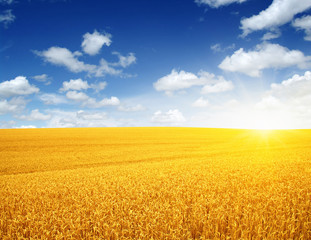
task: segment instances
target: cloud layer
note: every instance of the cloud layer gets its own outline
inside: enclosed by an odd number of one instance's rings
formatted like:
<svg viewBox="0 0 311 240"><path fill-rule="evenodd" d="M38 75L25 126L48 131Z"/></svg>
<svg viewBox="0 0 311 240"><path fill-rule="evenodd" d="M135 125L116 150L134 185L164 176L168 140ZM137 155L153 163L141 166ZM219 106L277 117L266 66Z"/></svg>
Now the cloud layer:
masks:
<svg viewBox="0 0 311 240"><path fill-rule="evenodd" d="M311 56L305 56L301 51L297 50L291 50L278 44L263 43L256 46L255 50L247 52L242 48L234 52L233 56L228 56L223 60L219 66L223 70L233 72L240 72L252 77L259 77L264 69L273 68L284 68L294 66L303 69L311 66L310 64Z"/></svg>
<svg viewBox="0 0 311 240"><path fill-rule="evenodd" d="M233 89L233 85L231 81L227 81L221 76L216 77L215 75L204 71L200 71L197 75L190 72L186 72L182 70L179 72L174 69L171 72L171 73L159 79L153 84L154 88L158 91L165 91L169 96L175 91L186 89L197 86L203 86L202 90L202 94L213 93L228 91Z"/></svg>
<svg viewBox="0 0 311 240"><path fill-rule="evenodd" d="M287 23L291 21L296 14L303 12L307 10L311 7L311 2L308 0L273 0L272 4L266 9L262 11L257 15L255 15L249 18L246 18L241 21L241 28L243 32L242 36L246 36L251 32L265 29L269 29L277 27Z"/></svg>
<svg viewBox="0 0 311 240"><path fill-rule="evenodd" d="M292 24L297 30L303 30L305 33L305 37L303 38L307 41L311 41L311 16L304 16L300 18L294 20Z"/></svg>
<svg viewBox="0 0 311 240"><path fill-rule="evenodd" d="M5 97L5 98L22 95L28 95L32 94L40 92L39 91L39 89L33 85L29 84L28 80L23 76L19 76L14 79L0 83L0 97Z"/></svg>
<svg viewBox="0 0 311 240"><path fill-rule="evenodd" d="M84 61L79 60L79 57L83 56L82 52L78 51L73 52L66 48L57 46L53 46L46 50L40 51L35 50L34 53L39 56L43 58L44 61L50 63L54 65L61 66L66 68L73 73L77 73L86 72L89 76L102 77L106 75L117 75L121 76L123 71L122 68L125 68L135 63L136 63L136 58L134 53L130 53L126 56L121 55L119 52L112 52L113 55L117 55L120 61L109 63L103 58L101 58L98 65L85 63ZM84 39L81 45L83 52L89 55L93 56L99 53L101 48L105 45L110 47L111 41L111 35L107 33L108 34L100 34L95 30L93 34L87 33L83 36Z"/></svg>
<svg viewBox="0 0 311 240"><path fill-rule="evenodd" d="M177 124L177 125L186 121L185 117L183 115L178 109L173 109L175 110L170 110L166 112L158 111L153 114L151 121L155 123L167 124L171 124L173 125Z"/></svg>

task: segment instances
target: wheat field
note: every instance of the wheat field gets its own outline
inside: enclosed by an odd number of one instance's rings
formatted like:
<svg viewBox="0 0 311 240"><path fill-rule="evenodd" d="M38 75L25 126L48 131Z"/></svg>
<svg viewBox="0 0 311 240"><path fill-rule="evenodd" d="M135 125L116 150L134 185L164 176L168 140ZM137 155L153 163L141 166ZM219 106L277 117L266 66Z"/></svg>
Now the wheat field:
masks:
<svg viewBox="0 0 311 240"><path fill-rule="evenodd" d="M252 239L311 239L311 130L280 130L270 131L219 129L187 128L78 128L76 129L26 129L0 130L0 239Z"/></svg>

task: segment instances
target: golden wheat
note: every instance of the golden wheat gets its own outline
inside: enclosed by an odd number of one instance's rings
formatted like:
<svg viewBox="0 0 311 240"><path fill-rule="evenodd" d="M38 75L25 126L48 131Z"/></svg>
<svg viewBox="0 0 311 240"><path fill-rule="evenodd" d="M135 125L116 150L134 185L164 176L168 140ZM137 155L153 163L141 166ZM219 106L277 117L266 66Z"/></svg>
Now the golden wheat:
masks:
<svg viewBox="0 0 311 240"><path fill-rule="evenodd" d="M19 239L23 238L44 239L311 239L311 130L261 131L245 130L183 128L94 128L92 129L44 129L22 130L0 130L0 239Z"/></svg>

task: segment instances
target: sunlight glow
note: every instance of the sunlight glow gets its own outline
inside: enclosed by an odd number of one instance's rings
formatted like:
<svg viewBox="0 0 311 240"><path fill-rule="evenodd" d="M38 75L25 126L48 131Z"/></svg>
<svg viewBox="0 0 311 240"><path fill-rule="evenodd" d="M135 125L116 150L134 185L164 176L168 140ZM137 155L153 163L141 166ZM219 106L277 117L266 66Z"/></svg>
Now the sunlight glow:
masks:
<svg viewBox="0 0 311 240"><path fill-rule="evenodd" d="M283 112L277 111L257 110L256 110L248 112L240 113L241 119L243 123L243 128L252 129L266 130L281 129L289 129L293 128L292 125L292 120L289 114Z"/></svg>

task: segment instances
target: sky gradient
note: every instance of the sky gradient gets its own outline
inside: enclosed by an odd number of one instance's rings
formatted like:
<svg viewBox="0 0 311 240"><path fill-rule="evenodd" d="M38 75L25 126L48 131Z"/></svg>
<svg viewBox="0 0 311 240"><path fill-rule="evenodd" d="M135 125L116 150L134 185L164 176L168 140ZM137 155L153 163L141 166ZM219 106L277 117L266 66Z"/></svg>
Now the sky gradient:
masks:
<svg viewBox="0 0 311 240"><path fill-rule="evenodd" d="M194 0L147 1L107 0L0 0L0 128L83 127L156 126L212 127L235 128L311 128L311 12L311 0Z"/></svg>

